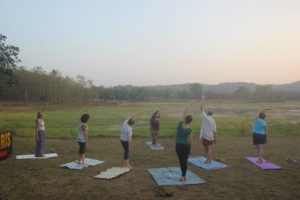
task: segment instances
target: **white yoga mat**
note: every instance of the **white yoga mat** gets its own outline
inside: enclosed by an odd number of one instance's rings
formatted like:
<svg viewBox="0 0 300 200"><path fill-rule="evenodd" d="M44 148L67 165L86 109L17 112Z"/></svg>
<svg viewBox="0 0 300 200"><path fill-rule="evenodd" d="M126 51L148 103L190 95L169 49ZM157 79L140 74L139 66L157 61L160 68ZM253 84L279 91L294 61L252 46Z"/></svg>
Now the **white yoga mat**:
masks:
<svg viewBox="0 0 300 200"><path fill-rule="evenodd" d="M99 174L95 176L94 177L94 178L105 179L112 179L116 177L121 175L130 171L130 168L124 167L114 167L107 169L108 170L102 172Z"/></svg>
<svg viewBox="0 0 300 200"><path fill-rule="evenodd" d="M90 158L85 158L85 163L84 165L80 165L78 161L71 162L60 165L60 167L65 167L71 169L80 169L78 170L86 168L90 166L93 166L104 163L104 161Z"/></svg>
<svg viewBox="0 0 300 200"><path fill-rule="evenodd" d="M152 144L152 142L146 142L147 145L153 150L163 150L164 149L164 145L163 147L160 143L158 143L155 145Z"/></svg>
<svg viewBox="0 0 300 200"><path fill-rule="evenodd" d="M35 155L33 154L22 155L18 155L17 154L16 159L45 159L54 157L58 157L58 154L56 153L47 153L49 154L44 154L44 157L35 157Z"/></svg>

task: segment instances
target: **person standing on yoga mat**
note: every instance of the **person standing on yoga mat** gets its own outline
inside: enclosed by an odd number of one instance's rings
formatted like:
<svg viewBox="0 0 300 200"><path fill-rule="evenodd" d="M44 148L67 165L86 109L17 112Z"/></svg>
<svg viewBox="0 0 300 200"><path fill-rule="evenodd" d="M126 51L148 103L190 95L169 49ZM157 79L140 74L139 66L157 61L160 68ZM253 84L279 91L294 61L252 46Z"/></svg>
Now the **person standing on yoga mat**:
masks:
<svg viewBox="0 0 300 200"><path fill-rule="evenodd" d="M200 132L200 138L204 147L206 159L205 163L208 164L210 164L212 160L212 145L216 143L216 125L215 121L212 117L212 111L208 111L206 112L204 108L204 103L205 97L206 96L202 95L201 100L201 104L200 109L201 113L200 115L202 119L202 122Z"/></svg>
<svg viewBox="0 0 300 200"><path fill-rule="evenodd" d="M159 132L160 124L159 120L160 118L159 110L157 110L152 116L150 120L150 127L152 139L152 144L155 145L157 144L158 132Z"/></svg>
<svg viewBox="0 0 300 200"><path fill-rule="evenodd" d="M258 163L262 163L263 161L263 145L266 144L267 140L267 135L266 137L267 129L267 124L265 120L266 115L262 112L259 109L256 114L256 118L253 124L252 130L253 136L253 144L256 146L258 159L256 162Z"/></svg>
<svg viewBox="0 0 300 200"><path fill-rule="evenodd" d="M193 102L192 100L189 105L183 113L182 118L178 124L177 126L176 137L176 144L175 148L180 165L181 171L181 176L180 181L186 181L187 179L186 174L188 157L191 152L192 138L192 129L190 128L190 124L192 121L192 117L191 115L187 115L188 109L192 106Z"/></svg>
<svg viewBox="0 0 300 200"><path fill-rule="evenodd" d="M141 113L136 113L127 118L123 123L122 127L121 128L120 135L120 139L122 146L124 150L124 163L123 161L124 167L131 168L132 168L129 164L129 152L132 151L132 134L133 134L132 130L132 126L135 122L136 121L132 118L135 116Z"/></svg>
<svg viewBox="0 0 300 200"><path fill-rule="evenodd" d="M44 114L48 105L48 103L44 103L43 111L37 113L36 124L36 144L35 153L35 157L44 157L44 153L45 139L45 129Z"/></svg>
<svg viewBox="0 0 300 200"><path fill-rule="evenodd" d="M80 121L80 122L78 126L77 140L79 145L79 164L81 165L85 165L85 157L86 147L88 143L88 126L87 121L88 123L89 117L90 117L88 113L85 113L81 116Z"/></svg>

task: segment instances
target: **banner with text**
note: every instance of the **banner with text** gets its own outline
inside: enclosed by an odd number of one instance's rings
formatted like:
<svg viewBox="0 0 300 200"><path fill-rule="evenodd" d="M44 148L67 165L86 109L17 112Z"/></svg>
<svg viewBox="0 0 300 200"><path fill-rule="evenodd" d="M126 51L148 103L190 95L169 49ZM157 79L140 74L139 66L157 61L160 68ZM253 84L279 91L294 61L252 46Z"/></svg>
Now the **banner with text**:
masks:
<svg viewBox="0 0 300 200"><path fill-rule="evenodd" d="M12 154L12 131L1 131L0 129L0 160L1 160L7 157Z"/></svg>

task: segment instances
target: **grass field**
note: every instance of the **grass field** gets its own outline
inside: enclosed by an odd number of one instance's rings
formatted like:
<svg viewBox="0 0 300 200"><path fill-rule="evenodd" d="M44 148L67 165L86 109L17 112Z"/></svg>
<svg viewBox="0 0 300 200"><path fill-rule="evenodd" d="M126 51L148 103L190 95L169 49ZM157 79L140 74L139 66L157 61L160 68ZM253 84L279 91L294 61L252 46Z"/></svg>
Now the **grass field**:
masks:
<svg viewBox="0 0 300 200"><path fill-rule="evenodd" d="M131 114L137 112L143 113L137 119L134 128L135 135L149 137L149 120L152 114L157 108L161 108L161 127L160 136L173 136L175 131L176 126L187 103L188 102L162 102L160 103L127 103L116 105L84 106L49 106L45 116L46 132L48 137L65 137L74 138L76 134L79 118L84 111L88 111L90 115L89 126L89 134L92 136L102 135L103 136L118 136L120 127L124 120ZM226 101L210 101L206 106L214 111L214 117L216 120L218 128L218 134L251 134L251 126L257 109L264 109L267 115L267 121L269 125L269 132L273 134L281 134L293 135L300 133L300 102L270 103L259 103L261 104ZM0 102L0 128L8 128L16 131L17 136L33 136L35 133L34 129L36 113L42 109L42 105L6 104ZM197 101L191 109L191 113L194 118L192 125L194 132L199 132L200 125L199 108L199 104Z"/></svg>
<svg viewBox="0 0 300 200"><path fill-rule="evenodd" d="M218 131L217 143L214 147L214 157L224 158L229 167L221 170L206 171L189 164L189 169L207 181L205 184L184 186L169 186L159 187L145 169L149 168L178 166L178 161L174 149L174 137L176 125L186 104L182 102L142 103L115 105L89 106L84 108L79 106L50 106L45 118L47 131L46 152L57 152L60 157L44 160L16 160L14 155L33 153L35 144L33 137L34 133L34 122L36 112L42 108L38 105L0 104L0 127L15 130L13 156L0 162L1 181L0 194L0 199L125 199L165 199L156 195L161 191L173 192L173 199L265 199L269 200L294 199L300 199L300 172L299 156L300 148L300 102L291 102L271 104L260 104L223 101L221 102L208 102L207 106L214 110ZM131 163L134 169L130 172L116 179L108 181L95 179L92 177L109 167L122 165L122 149L118 137L110 137L119 135L119 127L127 116L135 112L143 113L134 127L134 136L133 151L131 155ZM265 147L265 158L283 167L283 170L275 171L262 171L243 158L248 155L256 155L252 144L251 129L254 113L259 108L264 108L267 114L267 119L269 126L268 143ZM78 171L67 170L57 167L61 164L77 159L78 145L75 140L76 128L80 115L85 109L92 115L89 123L91 136L87 152L87 157L105 160L104 164ZM161 129L159 141L166 147L164 151L151 151L144 143L150 139L148 122L151 114L157 107L161 107ZM198 138L200 123L198 103L192 107L194 138L194 144L192 148L192 155L203 155L204 151ZM298 164L290 164L285 161L288 156L298 160Z"/></svg>

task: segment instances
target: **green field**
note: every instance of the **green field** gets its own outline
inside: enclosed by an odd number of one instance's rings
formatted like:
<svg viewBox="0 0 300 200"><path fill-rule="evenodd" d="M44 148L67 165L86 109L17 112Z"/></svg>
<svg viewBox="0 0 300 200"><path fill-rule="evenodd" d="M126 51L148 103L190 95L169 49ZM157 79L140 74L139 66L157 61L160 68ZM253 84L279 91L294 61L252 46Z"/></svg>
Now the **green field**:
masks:
<svg viewBox="0 0 300 200"><path fill-rule="evenodd" d="M206 106L214 111L218 131L217 144L213 146L213 158L222 158L229 167L225 169L206 171L189 164L188 168L193 172L206 180L206 184L182 186L167 186L159 187L147 172L147 168L179 166L174 149L174 138L176 125L187 102L136 103L115 105L84 106L49 106L45 119L47 135L46 142L46 152L57 152L60 157L43 160L16 160L14 155L34 153L35 144L34 137L34 124L36 112L41 109L41 105L30 105L6 103L2 103L0 107L0 127L16 130L16 135L13 140L13 155L9 158L0 162L1 181L0 194L0 199L105 199L138 200L167 199L156 196L162 191L170 192L174 195L171 199L202 199L206 200L221 199L241 199L246 200L261 199L265 200L300 199L299 187L300 183L300 145L300 102L272 103L250 103L223 101L209 101ZM263 171L250 163L243 158L248 155L255 155L255 150L252 144L251 125L254 118L254 112L259 108L264 109L267 115L266 119L269 125L268 143L265 147L265 158L283 167L283 170L273 171ZM135 112L142 112L134 126L133 149L130 156L131 164L134 168L131 172L110 181L94 179L93 176L110 167L122 165L122 148L118 137L121 124L128 115ZM58 165L77 159L78 147L75 137L79 116L86 110L92 115L89 122L90 134L89 145L87 149L87 157L105 160L104 164L78 171L63 169ZM161 108L161 129L159 142L166 147L164 151L151 151L144 143L150 139L149 128L149 118L157 107ZM192 125L194 132L194 142L192 148L192 155L203 155L204 151L198 136L200 126L199 107L199 101L191 109L194 120ZM299 160L297 164L289 164L284 160L288 157Z"/></svg>
<svg viewBox="0 0 300 200"><path fill-rule="evenodd" d="M137 112L143 113L136 119L134 127L134 134L137 136L149 136L149 119L156 108L161 108L161 127L160 136L174 136L176 126L187 103L188 102L161 102L159 103L125 103L117 105L81 106L72 106L68 105L64 106L49 106L45 114L46 132L48 137L75 137L79 118L84 111L88 111L90 115L89 126L89 132L90 136L118 136L120 127L123 121L131 114ZM251 134L251 127L256 109L265 109L270 134L291 135L300 134L300 102L270 103L252 103L225 101L211 101L207 103L206 107L214 111L214 117L217 123L218 134L228 134L232 135L241 134ZM17 136L33 136L35 132L34 130L36 113L42 109L42 106L37 104L26 105L22 104L2 103L0 106L0 128L6 128L15 130ZM195 133L199 132L200 125L199 108L199 102L196 101L190 112L194 118L192 125Z"/></svg>

